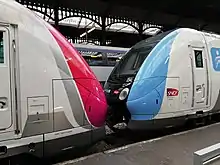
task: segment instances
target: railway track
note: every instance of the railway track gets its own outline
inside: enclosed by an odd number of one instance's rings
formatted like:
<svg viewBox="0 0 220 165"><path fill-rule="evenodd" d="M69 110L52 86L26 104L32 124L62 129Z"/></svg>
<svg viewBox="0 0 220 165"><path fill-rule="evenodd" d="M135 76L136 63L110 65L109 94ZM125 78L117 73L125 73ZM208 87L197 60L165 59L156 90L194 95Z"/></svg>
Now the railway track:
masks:
<svg viewBox="0 0 220 165"><path fill-rule="evenodd" d="M198 128L204 126L210 125L215 123L220 122L220 115L213 115L211 120L206 118L205 117L203 121L192 122L187 124L179 127L168 128L154 131L145 131L133 132L127 129L123 129L116 132L112 132L107 126L106 131L106 138L103 140L95 144L91 147L89 148L77 149L77 151L68 151L59 155L56 156L56 157L41 159L36 158L29 155L24 155L5 160L0 160L0 164L3 165L37 165L41 164L42 165L53 165L66 161L79 158L81 157L88 156L92 154L102 152L124 146L125 145L136 143L142 141L153 139L164 136L181 132Z"/></svg>

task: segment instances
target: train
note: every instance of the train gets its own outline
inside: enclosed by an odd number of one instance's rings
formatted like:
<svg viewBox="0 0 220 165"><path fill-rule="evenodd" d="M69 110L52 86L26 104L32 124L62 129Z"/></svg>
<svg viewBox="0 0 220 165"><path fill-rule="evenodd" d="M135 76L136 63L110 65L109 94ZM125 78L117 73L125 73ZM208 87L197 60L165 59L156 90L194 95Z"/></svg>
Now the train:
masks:
<svg viewBox="0 0 220 165"><path fill-rule="evenodd" d="M105 122L107 110L107 103L103 88L96 77L94 73L78 51L55 28L28 9L22 5L13 0L0 0L0 73L1 77L0 96L0 158L18 155L25 153L30 153L39 156L51 156L60 152L80 147L88 146L105 137Z"/></svg>
<svg viewBox="0 0 220 165"><path fill-rule="evenodd" d="M128 128L132 130L145 130L166 128L173 127L195 120L212 116L214 114L219 114L220 108L220 45L220 35L205 31L199 31L195 29L187 28L179 28L159 34L136 43L123 57L113 70L107 80L104 87L108 105L109 105L107 123L112 127L116 124L122 122L126 123Z"/></svg>
<svg viewBox="0 0 220 165"><path fill-rule="evenodd" d="M99 81L103 86L114 67L118 61L122 58L125 53L129 51L129 48L116 47L108 46L91 45L83 44L74 44L74 46L81 54L85 60L86 60L90 67L92 69Z"/></svg>

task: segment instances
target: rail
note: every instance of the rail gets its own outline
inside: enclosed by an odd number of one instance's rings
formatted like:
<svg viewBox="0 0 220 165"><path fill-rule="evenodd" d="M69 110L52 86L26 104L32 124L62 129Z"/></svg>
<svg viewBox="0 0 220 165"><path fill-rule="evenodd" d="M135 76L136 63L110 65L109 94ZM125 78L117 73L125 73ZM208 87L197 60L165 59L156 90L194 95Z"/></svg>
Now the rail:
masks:
<svg viewBox="0 0 220 165"><path fill-rule="evenodd" d="M213 145L208 147L195 152L194 153L193 161L193 165L209 165L220 164L220 143Z"/></svg>

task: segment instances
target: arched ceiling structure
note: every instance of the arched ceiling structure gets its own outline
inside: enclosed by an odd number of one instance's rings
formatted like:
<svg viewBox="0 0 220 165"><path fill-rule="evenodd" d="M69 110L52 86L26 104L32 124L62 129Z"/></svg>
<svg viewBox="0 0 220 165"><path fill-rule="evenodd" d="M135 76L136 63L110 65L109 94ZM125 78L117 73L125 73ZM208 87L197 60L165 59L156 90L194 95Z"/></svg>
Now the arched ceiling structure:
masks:
<svg viewBox="0 0 220 165"><path fill-rule="evenodd" d="M87 36L98 35L102 36L103 34L102 18L105 17L105 29L112 37L114 33L119 33L123 35L129 36L130 33L130 38L136 34L139 34L149 36L154 35L161 31L169 30L178 27L188 27L196 29L216 32L220 32L220 25L218 21L218 17L220 14L220 1L200 1L196 0L192 1L184 0L179 1L169 0L165 1L151 0L146 1L138 0L134 1L118 0L46 0L16 0L18 2L35 11L47 20L53 24L58 20L63 27L60 29L66 29L66 27L73 27L74 30L78 29L77 36L79 39L87 31ZM57 18L56 17L55 11L58 11Z"/></svg>

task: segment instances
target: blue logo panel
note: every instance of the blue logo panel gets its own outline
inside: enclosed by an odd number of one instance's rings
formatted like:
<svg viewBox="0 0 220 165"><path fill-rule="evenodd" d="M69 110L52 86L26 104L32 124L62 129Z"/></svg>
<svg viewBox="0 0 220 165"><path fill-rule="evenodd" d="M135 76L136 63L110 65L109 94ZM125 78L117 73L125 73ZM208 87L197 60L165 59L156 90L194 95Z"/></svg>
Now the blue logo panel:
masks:
<svg viewBox="0 0 220 165"><path fill-rule="evenodd" d="M213 67L215 71L220 71L220 48L211 48L211 52L212 60Z"/></svg>

